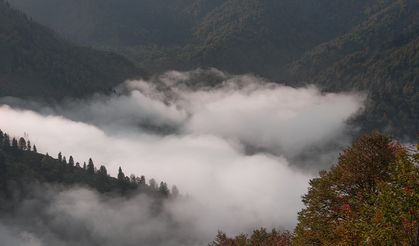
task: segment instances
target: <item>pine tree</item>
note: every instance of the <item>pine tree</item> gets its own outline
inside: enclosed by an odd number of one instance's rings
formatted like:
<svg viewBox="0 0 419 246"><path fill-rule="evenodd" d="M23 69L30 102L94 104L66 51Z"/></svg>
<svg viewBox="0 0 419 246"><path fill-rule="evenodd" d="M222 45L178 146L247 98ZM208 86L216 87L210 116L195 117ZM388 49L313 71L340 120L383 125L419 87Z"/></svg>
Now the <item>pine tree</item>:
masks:
<svg viewBox="0 0 419 246"><path fill-rule="evenodd" d="M3 145L6 149L10 147L10 138L8 134L4 134Z"/></svg>
<svg viewBox="0 0 419 246"><path fill-rule="evenodd" d="M168 197L170 193L167 185L165 182L161 182L159 187L159 191L161 195L165 196L163 197Z"/></svg>
<svg viewBox="0 0 419 246"><path fill-rule="evenodd" d="M125 174L123 172L121 167L119 167L118 171L118 175L117 177L119 182L124 182L125 180Z"/></svg>
<svg viewBox="0 0 419 246"><path fill-rule="evenodd" d="M28 149L27 148L26 142L24 138L22 136L20 139L19 137L19 141L18 143L19 149L24 150Z"/></svg>
<svg viewBox="0 0 419 246"><path fill-rule="evenodd" d="M94 173L94 164L91 158L90 157L88 162L87 169L88 174L93 175Z"/></svg>
<svg viewBox="0 0 419 246"><path fill-rule="evenodd" d="M27 151L32 151L32 148L31 143L28 139L27 144Z"/></svg>
<svg viewBox="0 0 419 246"><path fill-rule="evenodd" d="M18 143L15 137L14 139L13 137L12 142L12 148L15 150L19 149L18 148Z"/></svg>
<svg viewBox="0 0 419 246"><path fill-rule="evenodd" d="M107 174L107 170L105 166L103 165L101 165L98 171L98 174L102 176L106 176L105 177L109 174Z"/></svg>
<svg viewBox="0 0 419 246"><path fill-rule="evenodd" d="M37 149L36 145L33 145L33 152L37 153Z"/></svg>
<svg viewBox="0 0 419 246"><path fill-rule="evenodd" d="M139 183L141 185L145 185L146 183L146 179L144 175L143 174L140 178Z"/></svg>
<svg viewBox="0 0 419 246"><path fill-rule="evenodd" d="M58 154L58 161L61 162L62 162L63 158L62 159L62 154L60 151Z"/></svg>
<svg viewBox="0 0 419 246"><path fill-rule="evenodd" d="M69 163L68 163L70 167L74 167L74 160L72 156L70 156L69 159Z"/></svg>

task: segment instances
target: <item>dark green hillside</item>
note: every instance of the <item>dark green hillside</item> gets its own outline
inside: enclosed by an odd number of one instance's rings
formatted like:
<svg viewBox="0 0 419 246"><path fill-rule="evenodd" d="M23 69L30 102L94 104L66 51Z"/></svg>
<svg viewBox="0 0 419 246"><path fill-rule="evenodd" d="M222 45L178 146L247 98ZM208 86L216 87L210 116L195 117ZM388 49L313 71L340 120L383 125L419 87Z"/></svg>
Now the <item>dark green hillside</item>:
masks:
<svg viewBox="0 0 419 246"><path fill-rule="evenodd" d="M354 0L350 1L336 0L311 1L307 0L241 0L243 1L231 0L224 1L216 0L124 0L120 1L112 0L83 0L41 0L36 2L29 0L9 0L13 5L24 11L41 23L72 39L98 47L106 47L128 56L150 70L156 72L175 68L193 69L199 66L212 66L232 72L254 72L268 77L280 78L282 66L300 55L305 51L348 31L355 25L366 19L368 15L376 11L383 0Z"/></svg>
<svg viewBox="0 0 419 246"><path fill-rule="evenodd" d="M355 25L361 22L368 14L367 10L372 8L377 1L331 1L327 0L317 1L311 1L301 0L297 1L285 0L281 1L267 0L260 1L250 0L239 1L235 0L229 0L212 11L198 24L195 30L195 34L200 41L197 55L203 65L214 66L234 72L246 72L251 71L271 78L282 79L282 73L281 68L287 63L298 57L305 51L315 46L349 30Z"/></svg>
<svg viewBox="0 0 419 246"><path fill-rule="evenodd" d="M17 195L24 197L28 191L28 184L50 184L61 185L70 187L75 185L89 187L101 193L108 193L129 195L132 194L144 193L156 198L168 198L171 194L166 183L161 182L159 187L152 178L148 185L144 176L138 177L131 175L131 177L126 176L120 167L117 178L108 175L105 166L96 167L91 159L81 164L75 161L71 156L67 159L59 153L57 158L53 158L48 155L37 153L36 146L27 141L23 138L18 139L12 138L7 134L0 131L0 201L6 201ZM177 195L177 189L173 188L176 193L171 195Z"/></svg>
<svg viewBox="0 0 419 246"><path fill-rule="evenodd" d="M357 27L351 32L319 46L306 54L291 66L292 77L296 80L319 84L326 89L335 91L348 90L368 90L370 98L370 103L366 113L361 119L366 129L376 128L389 130L394 133L410 135L413 139L418 129L419 120L417 112L419 112L419 2L406 0L395 2Z"/></svg>
<svg viewBox="0 0 419 246"><path fill-rule="evenodd" d="M359 120L364 130L379 129L401 137L415 138L418 128L418 77L418 0L280 0L153 0L107 0L103 1L95 0L9 0L13 5L24 11L37 20L69 38L96 47L109 49L129 57L152 74L172 69L194 69L198 67L213 67L233 73L253 73L294 86L313 82L328 91L342 91L361 90L369 93L367 111ZM116 66L109 74L115 77L125 73ZM78 63L66 62L66 66L76 70ZM95 76L86 71L79 76ZM99 84L93 79L92 88ZM72 86L78 87L77 83L70 82Z"/></svg>
<svg viewBox="0 0 419 246"><path fill-rule="evenodd" d="M10 8L4 1L0 1L0 96L17 96L22 97L31 96L57 99L63 96L83 96L98 91L106 91L130 77L137 76L141 72L130 62L121 56L84 47L78 47L56 36L52 31L36 23L20 12Z"/></svg>

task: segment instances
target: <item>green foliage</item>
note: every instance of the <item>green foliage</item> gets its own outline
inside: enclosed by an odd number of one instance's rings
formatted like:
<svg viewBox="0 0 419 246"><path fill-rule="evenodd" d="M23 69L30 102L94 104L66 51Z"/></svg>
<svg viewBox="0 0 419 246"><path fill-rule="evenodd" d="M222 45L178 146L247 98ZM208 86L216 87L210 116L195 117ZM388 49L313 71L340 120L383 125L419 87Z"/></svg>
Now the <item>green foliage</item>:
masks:
<svg viewBox="0 0 419 246"><path fill-rule="evenodd" d="M344 151L339 158L338 164L329 171L321 172L320 177L310 181L310 187L308 193L302 198L306 207L299 214L294 245L414 245L417 241L417 234L419 215L419 170L417 158L408 153L403 147L384 135L374 133L359 138L352 147Z"/></svg>

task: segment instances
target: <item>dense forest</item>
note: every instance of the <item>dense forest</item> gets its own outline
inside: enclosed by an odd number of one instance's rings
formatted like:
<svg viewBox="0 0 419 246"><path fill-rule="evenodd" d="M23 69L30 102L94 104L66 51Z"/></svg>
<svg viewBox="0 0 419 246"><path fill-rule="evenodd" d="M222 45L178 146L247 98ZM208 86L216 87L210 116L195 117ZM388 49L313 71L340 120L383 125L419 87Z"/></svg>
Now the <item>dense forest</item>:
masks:
<svg viewBox="0 0 419 246"><path fill-rule="evenodd" d="M363 133L376 129L404 138L414 139L418 128L418 112L417 52L419 4L417 0L364 0L340 1L323 0L314 2L303 0L294 1L254 0L237 1L183 0L170 1L162 0L153 1L143 0L106 1L90 0L86 1L50 0L33 1L29 0L9 0L11 4L70 40L102 49L112 50L127 57L151 74L173 69L194 69L198 67L215 67L231 73L253 73L294 87L312 83L327 91L367 91L368 98L365 113L357 119ZM130 66L115 67L109 71L105 61L103 66L95 66L96 69L105 68L90 76L103 76L103 81L120 81ZM90 88L102 88L94 77ZM69 79L81 80L80 75ZM116 85L110 82L105 85Z"/></svg>
<svg viewBox="0 0 419 246"><path fill-rule="evenodd" d="M119 55L86 47L79 47L59 37L52 31L45 27L34 22L24 14L11 8L7 2L0 0L0 96L35 97L46 99L59 99L63 97L77 97L89 95L95 92L111 90L115 86L130 77L134 77L141 74L140 70L131 62Z"/></svg>
<svg viewBox="0 0 419 246"><path fill-rule="evenodd" d="M21 200L30 193L26 193L31 184L41 183L58 184L70 187L76 185L89 187L101 193L107 194L122 195L129 196L133 194L143 193L158 199L167 198L178 195L178 191L175 185L170 191L165 181L158 184L154 179L150 179L147 183L145 176L138 177L134 175L127 177L120 166L117 177L113 177L108 174L106 167L102 165L97 168L91 158L86 162L81 163L77 162L70 155L68 159L59 152L56 159L46 154L42 154L38 153L36 145L27 140L22 137L18 138L11 137L0 130L0 173L1 177L0 188L1 209L7 209L4 205L8 205L8 200L12 198L16 199L16 195L21 196Z"/></svg>

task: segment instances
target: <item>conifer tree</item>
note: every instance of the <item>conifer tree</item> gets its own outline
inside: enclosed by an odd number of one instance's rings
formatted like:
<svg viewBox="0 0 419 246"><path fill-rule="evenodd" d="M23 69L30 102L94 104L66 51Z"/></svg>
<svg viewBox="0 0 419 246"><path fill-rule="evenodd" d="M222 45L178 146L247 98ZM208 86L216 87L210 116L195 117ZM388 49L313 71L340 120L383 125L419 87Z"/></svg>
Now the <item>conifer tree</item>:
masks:
<svg viewBox="0 0 419 246"><path fill-rule="evenodd" d="M163 197L168 197L170 193L167 185L165 182L161 182L159 187L159 191L161 195L165 196Z"/></svg>
<svg viewBox="0 0 419 246"><path fill-rule="evenodd" d="M19 149L18 148L18 143L15 137L14 139L13 137L12 142L12 148L15 150Z"/></svg>
<svg viewBox="0 0 419 246"><path fill-rule="evenodd" d="M70 156L69 159L69 163L68 163L70 167L74 167L74 160L72 156Z"/></svg>
<svg viewBox="0 0 419 246"><path fill-rule="evenodd" d="M91 158L90 157L88 162L87 169L88 174L93 175L94 173L94 164Z"/></svg>
<svg viewBox="0 0 419 246"><path fill-rule="evenodd" d="M105 166L103 165L101 165L98 171L98 174L102 176L107 176L107 170Z"/></svg>
<svg viewBox="0 0 419 246"><path fill-rule="evenodd" d="M9 148L10 146L10 138L8 134L4 134L3 139L3 145L5 148Z"/></svg>
<svg viewBox="0 0 419 246"><path fill-rule="evenodd" d="M19 149L24 150L28 149L27 148L26 142L24 138L22 136L20 139L19 137L19 141L18 143Z"/></svg>
<svg viewBox="0 0 419 246"><path fill-rule="evenodd" d="M118 175L117 177L119 182L121 182L125 181L125 175L122 170L121 165L118 170Z"/></svg>

